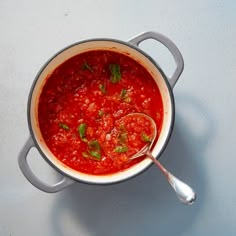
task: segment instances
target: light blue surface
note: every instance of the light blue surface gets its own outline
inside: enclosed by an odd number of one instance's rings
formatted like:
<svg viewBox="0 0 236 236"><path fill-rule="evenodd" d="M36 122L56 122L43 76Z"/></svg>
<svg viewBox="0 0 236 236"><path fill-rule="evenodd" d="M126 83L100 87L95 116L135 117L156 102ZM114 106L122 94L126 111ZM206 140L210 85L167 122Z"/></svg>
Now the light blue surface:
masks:
<svg viewBox="0 0 236 236"><path fill-rule="evenodd" d="M236 193L235 189L236 167L235 147L236 143L235 127L236 113L235 99L236 73L236 1L203 1L166 1L148 0L144 1L80 0L57 1L1 0L0 5L0 129L0 189L0 236L18 236L33 235L56 236L80 235L85 236L122 236L126 235L133 236L177 236L221 235L232 236L236 235ZM127 40L137 34L149 30L157 31L169 37L176 43L183 55L185 63L185 69L174 90L176 101L176 120L173 135L167 148L160 160L171 171L195 188L198 194L197 202L189 208L179 203L165 179L154 166L138 177L121 184L101 187L77 184L57 194L46 194L31 186L19 170L16 157L28 136L26 116L27 97L34 77L44 62L56 52L67 45L83 39L98 37L108 37ZM173 70L173 62L167 51L150 41L143 44L143 48L152 55L168 74ZM45 180L54 181L57 176L34 149L30 154L32 168Z"/></svg>

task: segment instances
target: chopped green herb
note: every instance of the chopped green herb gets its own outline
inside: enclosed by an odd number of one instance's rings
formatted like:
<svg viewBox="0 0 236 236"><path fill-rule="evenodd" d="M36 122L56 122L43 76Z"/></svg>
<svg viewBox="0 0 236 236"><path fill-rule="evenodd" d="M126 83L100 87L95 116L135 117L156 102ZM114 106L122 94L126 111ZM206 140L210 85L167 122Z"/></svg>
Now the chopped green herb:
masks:
<svg viewBox="0 0 236 236"><path fill-rule="evenodd" d="M68 125L67 125L63 123L59 123L59 127L65 130L69 130L69 129Z"/></svg>
<svg viewBox="0 0 236 236"><path fill-rule="evenodd" d="M120 67L118 64L111 64L110 63L109 68L111 75L111 82L115 84L116 83L120 81L121 80L121 76Z"/></svg>
<svg viewBox="0 0 236 236"><path fill-rule="evenodd" d="M128 151L128 147L126 146L118 146L112 151L116 152L121 153L127 152Z"/></svg>
<svg viewBox="0 0 236 236"><path fill-rule="evenodd" d="M120 98L123 99L126 97L127 91L126 89L122 89L120 94Z"/></svg>
<svg viewBox="0 0 236 236"><path fill-rule="evenodd" d="M141 137L144 142L146 142L150 143L151 141L151 139L147 134L143 133L142 132Z"/></svg>
<svg viewBox="0 0 236 236"><path fill-rule="evenodd" d="M99 142L97 140L93 140L89 142L88 143L88 151L86 152L82 152L82 156L86 158L90 158L98 160L102 159L101 158L101 148Z"/></svg>
<svg viewBox="0 0 236 236"><path fill-rule="evenodd" d="M93 150L97 150L96 151L101 149L99 142L97 140L93 140L88 143L89 149Z"/></svg>
<svg viewBox="0 0 236 236"><path fill-rule="evenodd" d="M105 94L106 94L106 89L105 84L100 84L99 87L102 93Z"/></svg>
<svg viewBox="0 0 236 236"><path fill-rule="evenodd" d="M97 160L100 160L101 158L101 153L96 151L89 151L89 154Z"/></svg>
<svg viewBox="0 0 236 236"><path fill-rule="evenodd" d="M86 137L86 135L87 125L84 123L83 123L78 126L78 130L80 137L83 142L87 142L88 141Z"/></svg>
<svg viewBox="0 0 236 236"><path fill-rule="evenodd" d="M98 112L99 117L102 117L104 115L104 111L100 110Z"/></svg>
<svg viewBox="0 0 236 236"><path fill-rule="evenodd" d="M82 69L85 70L90 70L88 71L93 72L93 70L91 66L85 61L83 65L82 64Z"/></svg>
<svg viewBox="0 0 236 236"><path fill-rule="evenodd" d="M129 103L130 101L131 103L131 99L127 94L128 91L126 89L122 89L120 95L120 99L122 99L124 101Z"/></svg>
<svg viewBox="0 0 236 236"><path fill-rule="evenodd" d="M87 152L82 152L82 156L85 158L93 159L100 160L101 158L101 154L99 152L93 151L89 151L89 153Z"/></svg>

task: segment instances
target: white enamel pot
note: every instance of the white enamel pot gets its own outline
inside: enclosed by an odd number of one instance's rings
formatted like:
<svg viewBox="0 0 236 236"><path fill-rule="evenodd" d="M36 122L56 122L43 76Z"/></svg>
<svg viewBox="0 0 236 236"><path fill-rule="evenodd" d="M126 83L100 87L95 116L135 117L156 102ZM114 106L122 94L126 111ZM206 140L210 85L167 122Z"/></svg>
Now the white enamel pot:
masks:
<svg viewBox="0 0 236 236"><path fill-rule="evenodd" d="M77 181L92 184L111 184L126 180L141 173L151 165L152 161L148 158L133 166L125 170L113 174L96 176L82 173L74 170L66 166L56 158L48 148L43 139L38 122L38 108L39 98L47 77L50 73L62 63L68 59L78 54L92 50L108 50L127 54L132 58L144 66L152 75L160 90L164 107L163 126L158 141L152 149L153 156L159 158L167 144L173 129L175 109L174 108L174 98L172 90L175 84L179 78L183 70L184 64L182 56L175 44L168 38L156 32L146 32L132 38L126 42L118 40L102 38L81 41L65 48L48 60L36 76L31 89L28 100L28 109L27 113L30 136L23 147L19 155L18 160L19 166L22 172L29 182L39 189L50 193L59 191L69 186ZM176 65L175 71L171 77L167 77L155 61L142 50L138 47L141 42L148 39L153 39L159 42L168 48L174 58ZM34 147L37 149L45 160L57 171L62 175L62 180L55 184L51 185L40 180L32 171L28 163L27 157L30 149Z"/></svg>

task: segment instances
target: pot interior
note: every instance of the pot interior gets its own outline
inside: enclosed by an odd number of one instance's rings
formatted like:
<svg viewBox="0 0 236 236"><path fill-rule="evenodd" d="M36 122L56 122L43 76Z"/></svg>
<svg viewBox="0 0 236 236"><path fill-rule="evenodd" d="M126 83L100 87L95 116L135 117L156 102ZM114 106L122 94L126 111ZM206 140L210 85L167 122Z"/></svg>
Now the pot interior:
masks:
<svg viewBox="0 0 236 236"><path fill-rule="evenodd" d="M86 41L75 44L63 50L57 54L47 62L38 74L33 85L29 99L28 122L33 137L39 150L45 159L53 166L62 173L74 179L88 183L105 184L118 182L129 178L141 172L151 165L152 162L148 157L141 162L123 171L107 175L91 175L79 172L72 169L65 165L57 159L49 149L45 143L39 128L38 117L38 108L39 98L43 87L46 82L46 78L61 64L68 59L78 54L92 50L109 50L127 55L141 64L147 69L154 79L159 88L162 97L164 112L163 123L159 138L152 150L153 155L158 158L167 143L172 129L174 113L174 108L172 92L167 84L168 83L159 69L152 59L138 49L123 42L104 39L98 39L96 40Z"/></svg>

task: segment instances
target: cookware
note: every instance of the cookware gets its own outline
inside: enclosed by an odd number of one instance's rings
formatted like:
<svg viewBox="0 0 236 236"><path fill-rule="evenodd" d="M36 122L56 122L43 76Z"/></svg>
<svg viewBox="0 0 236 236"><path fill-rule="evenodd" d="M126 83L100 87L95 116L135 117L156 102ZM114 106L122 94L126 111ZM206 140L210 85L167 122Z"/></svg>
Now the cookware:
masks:
<svg viewBox="0 0 236 236"><path fill-rule="evenodd" d="M128 169L112 174L99 176L86 174L70 169L59 161L50 151L44 141L38 125L38 107L39 97L48 75L63 62L76 55L91 50L110 50L128 55L144 66L152 75L160 90L163 102L164 109L163 126L158 141L154 146L152 150L152 155L157 158L160 157L167 144L173 129L175 112L174 102L174 98L172 90L175 84L183 71L184 65L183 59L181 53L172 41L163 35L155 32L146 32L134 37L126 42L114 39L100 38L81 41L64 48L48 60L36 76L29 94L28 101L28 109L27 113L30 135L28 139L20 152L18 159L19 166L22 172L29 182L39 189L50 193L59 191L78 181L91 184L111 184L126 180L139 174L148 168L153 162L148 158L133 166ZM148 39L153 39L159 42L168 48L174 58L176 65L173 75L169 77L166 76L158 64L147 54L139 48L139 44ZM41 181L32 171L28 164L28 153L33 146L37 149L45 160L56 170L62 175L62 180L53 185Z"/></svg>

